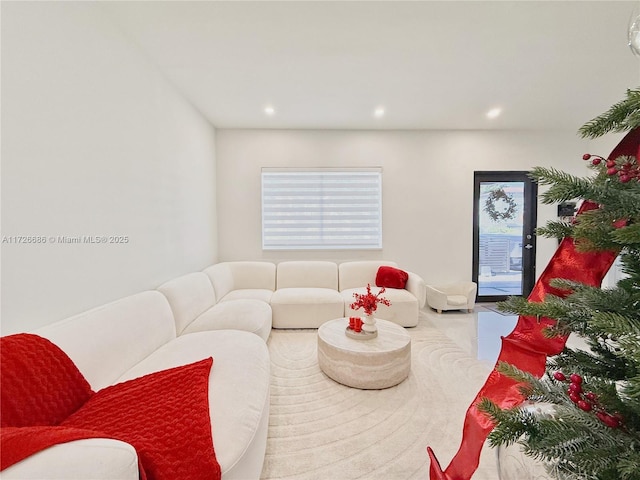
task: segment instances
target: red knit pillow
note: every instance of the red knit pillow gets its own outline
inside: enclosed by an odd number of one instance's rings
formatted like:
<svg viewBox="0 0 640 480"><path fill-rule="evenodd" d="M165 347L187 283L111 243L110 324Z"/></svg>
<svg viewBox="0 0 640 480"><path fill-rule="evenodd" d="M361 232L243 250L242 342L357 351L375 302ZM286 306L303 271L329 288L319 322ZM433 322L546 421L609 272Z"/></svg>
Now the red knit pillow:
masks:
<svg viewBox="0 0 640 480"><path fill-rule="evenodd" d="M79 410L63 422L61 426L99 431L107 436L120 439L134 446L148 478L165 479L196 480L205 478L215 480L221 478L220 466L216 459L213 442L209 406L209 377L213 361L211 357L197 362L156 372L107 387L99 391Z"/></svg>
<svg viewBox="0 0 640 480"><path fill-rule="evenodd" d="M0 337L0 403L2 407L0 411L0 426L7 427L42 426L57 425L81 407L93 394L91 387L71 359L58 347L48 340L36 335L24 333Z"/></svg>
<svg viewBox="0 0 640 480"><path fill-rule="evenodd" d="M112 438L124 441L134 446L138 455L141 479L220 480L221 471L214 452L209 407L209 378L213 359L210 357L201 361L156 372L108 387L96 393L78 410L58 426L38 426L17 428L7 427L0 429L0 469L6 468L52 445L87 438Z"/></svg>
<svg viewBox="0 0 640 480"><path fill-rule="evenodd" d="M379 287L404 289L408 278L408 273L402 270L388 266L380 266L377 272L376 279L376 285Z"/></svg>

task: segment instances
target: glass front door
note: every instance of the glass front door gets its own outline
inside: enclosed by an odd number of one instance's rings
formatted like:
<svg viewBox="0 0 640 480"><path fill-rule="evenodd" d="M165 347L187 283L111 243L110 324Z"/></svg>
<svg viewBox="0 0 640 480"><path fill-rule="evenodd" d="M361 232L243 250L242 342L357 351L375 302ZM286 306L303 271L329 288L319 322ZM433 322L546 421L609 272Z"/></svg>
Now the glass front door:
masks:
<svg viewBox="0 0 640 480"><path fill-rule="evenodd" d="M535 281L535 239L534 230L536 222L537 185L529 179L526 172L474 172L474 236L473 279L478 285L478 301L499 301L511 296L528 296L532 289Z"/></svg>

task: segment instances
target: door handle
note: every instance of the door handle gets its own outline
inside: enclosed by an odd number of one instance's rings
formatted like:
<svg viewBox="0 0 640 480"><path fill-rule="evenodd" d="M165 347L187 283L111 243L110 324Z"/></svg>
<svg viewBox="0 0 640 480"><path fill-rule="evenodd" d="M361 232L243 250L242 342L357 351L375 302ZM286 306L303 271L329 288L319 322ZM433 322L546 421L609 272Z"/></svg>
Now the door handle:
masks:
<svg viewBox="0 0 640 480"><path fill-rule="evenodd" d="M529 249L533 248L534 247L530 244L528 244L524 246L524 248Z"/></svg>

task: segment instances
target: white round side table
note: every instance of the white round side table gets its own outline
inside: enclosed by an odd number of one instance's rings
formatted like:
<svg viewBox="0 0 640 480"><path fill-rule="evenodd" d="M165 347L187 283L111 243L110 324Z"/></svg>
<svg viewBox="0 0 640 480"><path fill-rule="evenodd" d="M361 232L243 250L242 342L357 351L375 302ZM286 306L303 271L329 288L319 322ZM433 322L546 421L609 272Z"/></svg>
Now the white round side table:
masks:
<svg viewBox="0 0 640 480"><path fill-rule="evenodd" d="M378 336L372 339L362 340L351 338L344 334L349 322L348 318L339 318L325 323L318 328L318 362L321 369L327 376L340 383L352 387L362 389L382 389L394 386L406 379L409 374L411 366L411 338L404 328L394 323L376 318L376 325L378 329Z"/></svg>

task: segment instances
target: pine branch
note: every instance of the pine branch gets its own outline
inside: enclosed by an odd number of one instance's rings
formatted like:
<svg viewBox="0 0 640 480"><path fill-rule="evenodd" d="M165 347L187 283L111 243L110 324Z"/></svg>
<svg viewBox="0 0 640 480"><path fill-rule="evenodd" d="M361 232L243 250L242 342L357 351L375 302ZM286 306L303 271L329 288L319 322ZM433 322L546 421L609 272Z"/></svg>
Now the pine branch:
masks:
<svg viewBox="0 0 640 480"><path fill-rule="evenodd" d="M621 245L629 246L633 246L640 247L640 223L636 223L625 227L614 230L611 234L612 240Z"/></svg>
<svg viewBox="0 0 640 480"><path fill-rule="evenodd" d="M555 238L559 240L563 239L563 238L572 236L573 229L572 225L566 222L558 221L550 221L544 227L539 227L535 230L537 235L549 238Z"/></svg>
<svg viewBox="0 0 640 480"><path fill-rule="evenodd" d="M611 132L625 132L640 126L640 89L633 90L629 88L626 93L626 98L615 104L606 112L598 116L586 123L580 128L579 132L583 138L596 138Z"/></svg>
<svg viewBox="0 0 640 480"><path fill-rule="evenodd" d="M497 308L506 313L516 313L520 315L536 317L540 318L545 317L555 319L563 318L568 312L569 306L562 302L560 298L553 295L549 295L545 298L545 302L530 302L526 299L522 297L510 297L505 301L497 303Z"/></svg>
<svg viewBox="0 0 640 480"><path fill-rule="evenodd" d="M600 311L594 313L593 318L594 328L598 331L610 336L618 338L628 336L632 336L633 338L640 339L640 321L632 316L626 315L626 311L622 313L611 311ZM620 291L621 295L617 297L630 299L630 295L623 291Z"/></svg>
<svg viewBox="0 0 640 480"><path fill-rule="evenodd" d="M552 167L548 168L544 167L534 167L528 175L533 180L541 185L550 185L550 188L540 196L542 203L549 204L581 198L585 198L584 193L589 191L591 187L591 181L587 178L579 178L565 172L556 169Z"/></svg>
<svg viewBox="0 0 640 480"><path fill-rule="evenodd" d="M637 292L640 288L640 248L628 248L623 250L620 256L622 271L627 277L619 281L617 287L630 292ZM636 303L636 310L640 308Z"/></svg>

